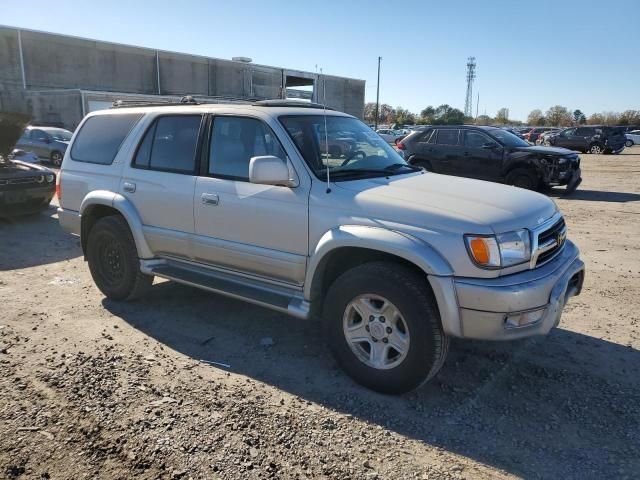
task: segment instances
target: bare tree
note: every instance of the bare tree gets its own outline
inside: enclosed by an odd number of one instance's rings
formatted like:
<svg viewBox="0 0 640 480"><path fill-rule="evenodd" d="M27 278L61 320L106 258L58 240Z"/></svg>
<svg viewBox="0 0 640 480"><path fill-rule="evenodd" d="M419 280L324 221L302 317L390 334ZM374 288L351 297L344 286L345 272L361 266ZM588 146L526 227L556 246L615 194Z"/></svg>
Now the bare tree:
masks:
<svg viewBox="0 0 640 480"><path fill-rule="evenodd" d="M545 116L547 124L551 126L568 126L572 124L572 119L571 115L566 107L558 105L552 107L546 112Z"/></svg>
<svg viewBox="0 0 640 480"><path fill-rule="evenodd" d="M507 124L509 121L508 115L509 113L507 108L500 108L496 114L496 115L495 119L497 123Z"/></svg>
<svg viewBox="0 0 640 480"><path fill-rule="evenodd" d="M541 124L541 120L544 124L544 117L541 110L539 109L533 109L529 114L527 118L527 124L530 125L536 126Z"/></svg>

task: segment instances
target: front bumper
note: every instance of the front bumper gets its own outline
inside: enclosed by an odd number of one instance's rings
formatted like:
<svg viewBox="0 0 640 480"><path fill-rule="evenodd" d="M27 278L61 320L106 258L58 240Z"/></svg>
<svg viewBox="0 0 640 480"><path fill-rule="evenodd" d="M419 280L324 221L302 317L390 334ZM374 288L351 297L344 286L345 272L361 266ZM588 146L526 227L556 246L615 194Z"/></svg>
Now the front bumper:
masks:
<svg viewBox="0 0 640 480"><path fill-rule="evenodd" d="M55 184L49 184L43 186L15 189L4 191L0 191L0 216L10 216L28 214L37 212L47 207L55 193Z"/></svg>
<svg viewBox="0 0 640 480"><path fill-rule="evenodd" d="M439 306L444 330L449 335L465 338L495 340L508 340L546 334L558 324L564 307L569 298L580 293L584 278L584 263L580 260L578 248L568 240L563 250L554 260L538 268L492 279L437 277L429 277ZM535 312L534 321L523 326L512 326L510 319ZM455 304L450 300L455 298Z"/></svg>

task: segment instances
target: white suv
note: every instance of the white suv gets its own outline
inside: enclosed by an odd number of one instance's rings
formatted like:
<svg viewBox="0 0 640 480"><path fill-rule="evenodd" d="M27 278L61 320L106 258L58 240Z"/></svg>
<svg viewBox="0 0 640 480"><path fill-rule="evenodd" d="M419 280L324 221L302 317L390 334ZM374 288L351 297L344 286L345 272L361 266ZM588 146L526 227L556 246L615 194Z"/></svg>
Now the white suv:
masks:
<svg viewBox="0 0 640 480"><path fill-rule="evenodd" d="M585 267L574 244L566 239L566 226L554 203L543 195L509 186L430 173L407 164L380 136L354 117L310 104L270 101L247 105L197 105L129 106L91 113L83 120L66 151L59 180L60 222L65 229L81 236L82 249L98 289L114 300L133 300L151 287L154 275L240 299L303 318L317 317L326 324L330 344L340 364L358 382L382 392L407 392L432 377L444 363L450 337L502 340L547 333L558 324L565 301L581 290Z"/></svg>

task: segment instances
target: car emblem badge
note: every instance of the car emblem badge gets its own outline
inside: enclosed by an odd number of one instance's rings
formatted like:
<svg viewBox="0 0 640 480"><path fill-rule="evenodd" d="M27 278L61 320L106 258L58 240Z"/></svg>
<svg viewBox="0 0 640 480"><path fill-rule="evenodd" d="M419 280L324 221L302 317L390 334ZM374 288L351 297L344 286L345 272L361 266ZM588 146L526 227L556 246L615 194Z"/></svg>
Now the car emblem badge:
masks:
<svg viewBox="0 0 640 480"><path fill-rule="evenodd" d="M558 233L557 238L557 244L558 246L562 246L566 239L566 231L562 231Z"/></svg>

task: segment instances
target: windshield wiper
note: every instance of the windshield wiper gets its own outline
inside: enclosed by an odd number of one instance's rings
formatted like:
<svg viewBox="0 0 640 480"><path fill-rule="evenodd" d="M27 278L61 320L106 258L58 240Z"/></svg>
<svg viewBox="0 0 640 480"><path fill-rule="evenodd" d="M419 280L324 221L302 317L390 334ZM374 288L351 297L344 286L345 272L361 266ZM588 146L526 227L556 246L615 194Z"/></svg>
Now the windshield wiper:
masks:
<svg viewBox="0 0 640 480"><path fill-rule="evenodd" d="M384 168L384 170L389 171L393 171L397 170L401 168L408 168L413 171L421 171L422 169L423 168L404 163L397 163L389 165L388 166Z"/></svg>
<svg viewBox="0 0 640 480"><path fill-rule="evenodd" d="M371 174L388 175L390 171L383 169L372 169L350 168L340 168L342 169L330 170L331 177L344 175L346 176L350 175L363 174Z"/></svg>

